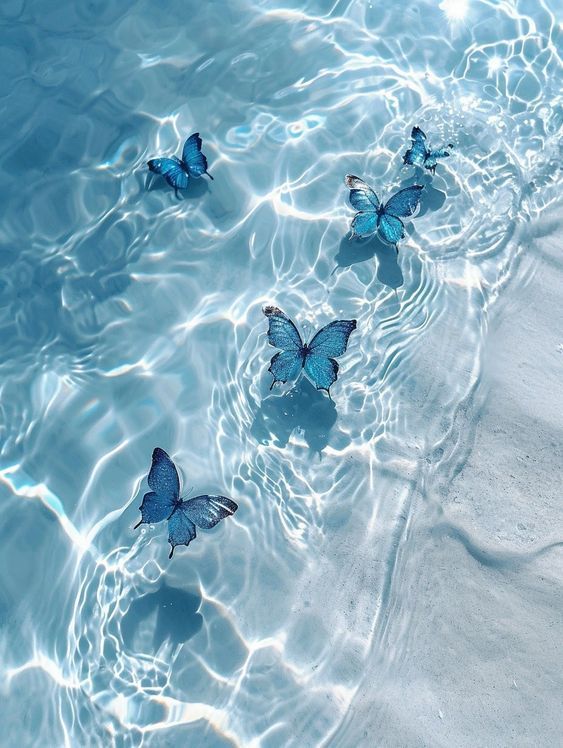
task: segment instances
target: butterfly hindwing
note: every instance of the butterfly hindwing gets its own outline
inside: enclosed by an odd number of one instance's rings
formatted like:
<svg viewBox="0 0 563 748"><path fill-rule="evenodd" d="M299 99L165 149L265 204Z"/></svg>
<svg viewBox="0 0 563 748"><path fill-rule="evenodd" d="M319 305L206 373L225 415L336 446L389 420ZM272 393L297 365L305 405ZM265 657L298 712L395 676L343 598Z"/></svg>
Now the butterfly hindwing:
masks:
<svg viewBox="0 0 563 748"><path fill-rule="evenodd" d="M404 226L401 220L394 216L385 214L380 217L379 228L379 232L384 240L389 243L396 245L405 235Z"/></svg>
<svg viewBox="0 0 563 748"><path fill-rule="evenodd" d="M189 182L189 177L182 164L178 159L172 158L157 158L148 161L149 170L154 173L162 175L170 186L176 189L186 189Z"/></svg>
<svg viewBox="0 0 563 748"><path fill-rule="evenodd" d="M331 386L337 379L337 375L339 368L338 363L333 359L323 355L319 355L311 353L306 356L304 367L307 374L318 389L326 390L328 393Z"/></svg>
<svg viewBox="0 0 563 748"><path fill-rule="evenodd" d="M385 205L383 213L389 215L397 217L407 217L413 215L417 208L421 198L421 194L424 187L419 185L412 185L399 191L393 195Z"/></svg>
<svg viewBox="0 0 563 748"><path fill-rule="evenodd" d="M273 381L270 390L277 382L284 383L296 379L300 372L303 365L304 357L301 351L289 350L291 351L282 351L277 353L272 357L268 371L273 375Z"/></svg>
<svg viewBox="0 0 563 748"><path fill-rule="evenodd" d="M193 133L185 142L182 155L182 160L191 177L199 177L207 173L208 163L205 155L201 152L202 140L198 133ZM212 179L211 175L207 175Z"/></svg>
<svg viewBox="0 0 563 748"><path fill-rule="evenodd" d="M168 522L168 527L169 535L168 540L171 546L171 550L169 556L171 559L176 545L184 545L188 546L192 540L196 538L196 528L194 524L182 509L183 503L176 508Z"/></svg>
<svg viewBox="0 0 563 748"><path fill-rule="evenodd" d="M377 224L378 214L375 212L358 212L353 219L351 225L352 238L354 236L365 237L377 232Z"/></svg>

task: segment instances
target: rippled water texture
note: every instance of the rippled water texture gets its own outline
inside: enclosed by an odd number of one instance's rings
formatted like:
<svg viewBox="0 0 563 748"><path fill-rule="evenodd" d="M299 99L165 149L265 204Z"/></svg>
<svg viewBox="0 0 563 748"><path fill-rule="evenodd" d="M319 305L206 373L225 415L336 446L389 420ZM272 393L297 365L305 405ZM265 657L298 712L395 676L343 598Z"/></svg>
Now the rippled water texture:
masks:
<svg viewBox="0 0 563 748"><path fill-rule="evenodd" d="M481 400L483 350L498 300L528 282L517 270L530 246L528 227L554 205L560 188L561 68L557 0L367 1L269 0L74 2L3 0L0 57L1 134L0 339L1 395L0 658L2 739L8 746L193 746L554 745L556 728L525 690L514 710L531 724L529 742L515 743L510 710L488 704L494 689L525 689L526 671L514 650L491 644L487 663L512 657L515 673L483 690L479 677L485 665L471 656L480 643L456 634L479 630L489 605L446 620L420 614L420 604L455 586L461 572L448 559L429 576L418 572L430 549L450 543L475 595L502 596L511 556L498 556L510 530L490 537L491 554L482 556L470 530L459 530L444 511L448 488L468 456ZM415 175L427 187L422 211L408 227L399 255L376 240L350 242L345 173L362 175L383 197L416 177L401 161L413 124L421 125L435 145L454 142L454 153L431 175ZM271 392L263 304L279 305L308 333L336 317L359 320L330 400L305 381ZM232 495L240 511L169 560L164 525L133 532L154 446L168 450L180 468L185 488ZM215 181L198 180L178 201L165 183L147 180L146 159L179 152L185 136L199 130ZM436 647L456 662L466 689L448 681L417 638L423 624L432 628ZM544 550L524 533L514 554ZM456 696L446 704L434 681ZM518 621L522 611L516 603L506 617Z"/></svg>

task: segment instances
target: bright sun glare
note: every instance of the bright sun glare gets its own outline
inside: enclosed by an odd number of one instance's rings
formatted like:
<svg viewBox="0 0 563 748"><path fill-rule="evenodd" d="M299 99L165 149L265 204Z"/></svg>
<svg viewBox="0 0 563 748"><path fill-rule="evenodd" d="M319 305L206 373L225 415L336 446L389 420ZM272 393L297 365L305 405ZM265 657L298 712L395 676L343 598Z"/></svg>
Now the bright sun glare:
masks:
<svg viewBox="0 0 563 748"><path fill-rule="evenodd" d="M464 18L467 12L468 6L468 0L442 0L440 7L450 20L460 20Z"/></svg>

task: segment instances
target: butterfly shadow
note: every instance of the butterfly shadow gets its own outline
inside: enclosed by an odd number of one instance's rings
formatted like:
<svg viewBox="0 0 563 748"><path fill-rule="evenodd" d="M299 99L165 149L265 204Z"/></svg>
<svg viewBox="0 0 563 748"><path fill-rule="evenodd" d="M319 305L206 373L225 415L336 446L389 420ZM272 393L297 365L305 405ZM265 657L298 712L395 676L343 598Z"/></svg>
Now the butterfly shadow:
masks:
<svg viewBox="0 0 563 748"><path fill-rule="evenodd" d="M146 594L134 600L125 614L121 626L122 640L131 651L138 652L143 645L138 643L142 637L144 643L152 633L151 650L156 653L164 643L174 646L181 645L199 632L203 624L203 616L198 612L203 601L200 594L169 586L166 582L163 582L157 591Z"/></svg>
<svg viewBox="0 0 563 748"><path fill-rule="evenodd" d="M186 190L176 190L176 196L178 200L198 200L210 191L208 180L203 177L191 179ZM147 192L162 191L170 191L173 195L175 191L166 181L162 176L150 173L147 173L145 181L145 189Z"/></svg>
<svg viewBox="0 0 563 748"><path fill-rule="evenodd" d="M316 389L306 377L302 377L290 391L281 396L273 395L265 398L255 415L251 430L252 437L264 444L274 442L277 446L286 447L295 428L300 431L312 452L321 454L323 449L328 445L330 432L337 419L336 405L325 393Z"/></svg>
<svg viewBox="0 0 563 748"><path fill-rule="evenodd" d="M383 242L378 236L376 235L365 239L354 238L349 240L348 235L342 239L336 257L337 267L343 268L375 258L377 259L376 277L379 281L392 289L396 289L403 285L404 280L402 272L398 262L398 253L394 247Z"/></svg>

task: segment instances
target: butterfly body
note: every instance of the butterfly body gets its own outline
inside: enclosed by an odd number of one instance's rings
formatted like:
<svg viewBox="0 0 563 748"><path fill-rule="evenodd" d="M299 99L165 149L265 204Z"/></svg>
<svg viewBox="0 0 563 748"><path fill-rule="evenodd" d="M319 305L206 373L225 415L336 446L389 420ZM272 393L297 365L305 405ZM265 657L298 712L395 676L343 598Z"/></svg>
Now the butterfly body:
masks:
<svg viewBox="0 0 563 748"><path fill-rule="evenodd" d="M349 200L352 206L358 211L352 221L350 238L357 236L363 237L378 233L384 241L397 246L398 242L405 236L404 225L401 218L413 215L418 207L421 197L423 186L417 185L412 185L397 192L385 203L381 202L374 191L359 177L348 174L345 178L345 184L350 190Z"/></svg>
<svg viewBox="0 0 563 748"><path fill-rule="evenodd" d="M432 149L427 143L427 136L419 127L415 126L411 132L411 148L406 151L403 157L403 163L427 169L434 175L437 165L437 159L442 158L449 157L450 154L448 150L454 147L451 143L438 149Z"/></svg>
<svg viewBox="0 0 563 748"><path fill-rule="evenodd" d="M324 390L330 395L330 387L336 381L339 367L335 358L343 354L346 350L349 336L356 327L356 320L338 320L327 325L318 332L309 343L304 343L294 323L279 308L269 306L264 309L264 313L269 320L268 339L271 345L282 350L274 355L271 360L269 370L274 378L270 390L277 382L284 383L297 378L303 369L318 389Z"/></svg>
<svg viewBox="0 0 563 748"><path fill-rule="evenodd" d="M180 485L179 478L175 465L165 451L158 447L153 450L151 469L148 478L148 484L152 490L144 495L140 509L142 517L135 529L142 524L153 524L167 519L169 531L169 542L172 546L169 557L171 559L176 545L188 545L196 536L196 526L205 529L213 528L220 520L233 514L239 507L232 499L223 496L203 495L190 499L180 499Z"/></svg>
<svg viewBox="0 0 563 748"><path fill-rule="evenodd" d="M202 141L198 133L194 133L185 142L181 159L175 156L171 158L157 158L149 160L147 164L150 171L163 176L169 185L177 191L188 187L190 178L198 178L205 174L212 179L214 178L207 172L208 164L206 157L201 151Z"/></svg>

